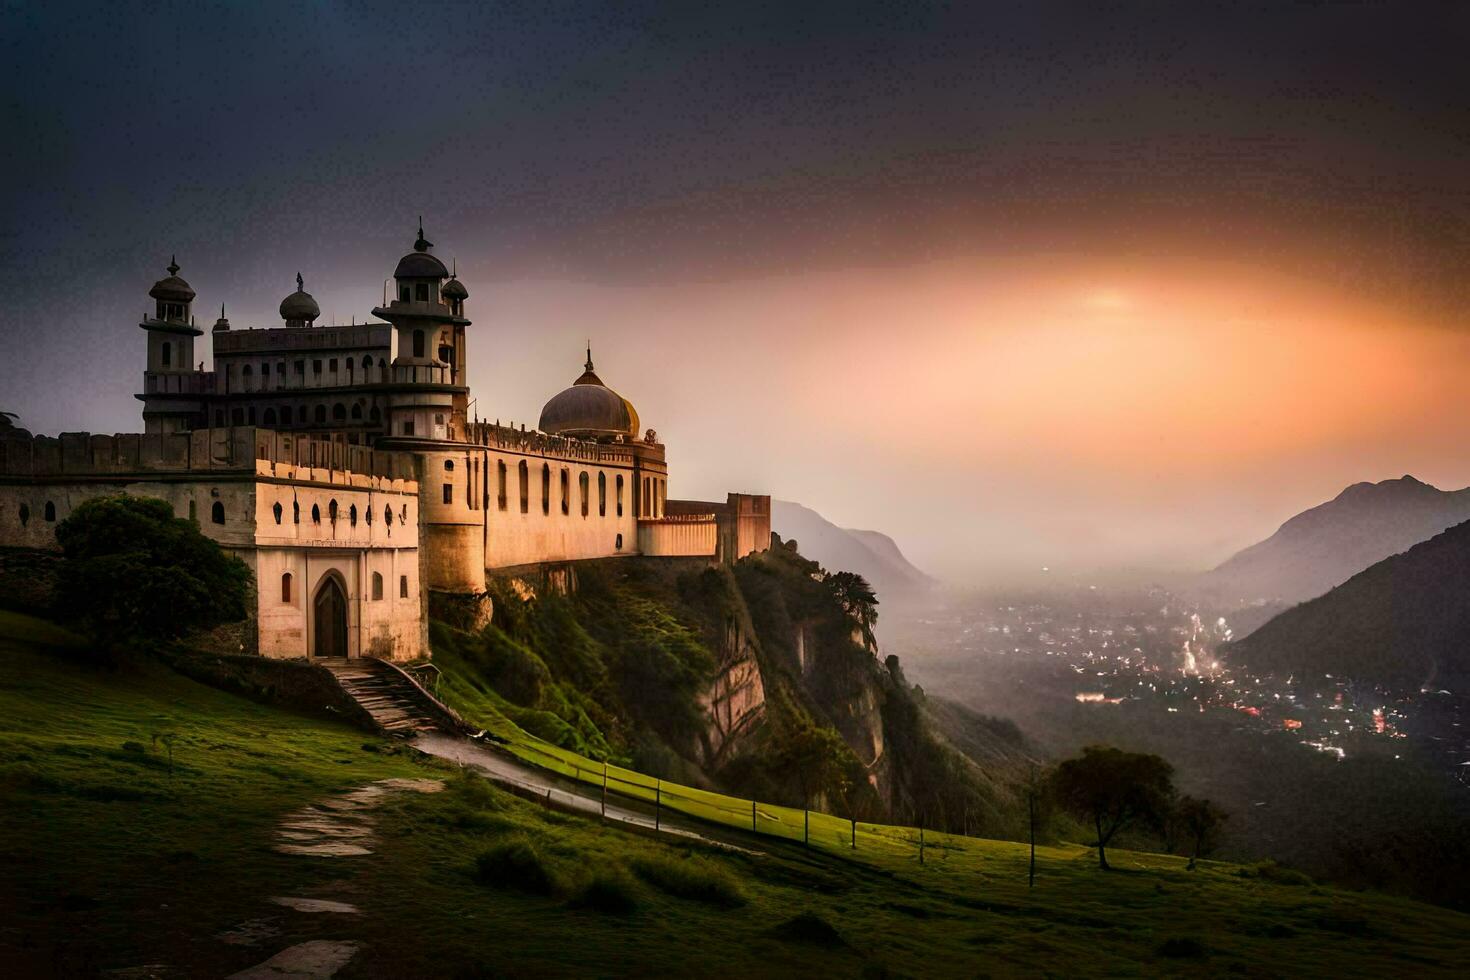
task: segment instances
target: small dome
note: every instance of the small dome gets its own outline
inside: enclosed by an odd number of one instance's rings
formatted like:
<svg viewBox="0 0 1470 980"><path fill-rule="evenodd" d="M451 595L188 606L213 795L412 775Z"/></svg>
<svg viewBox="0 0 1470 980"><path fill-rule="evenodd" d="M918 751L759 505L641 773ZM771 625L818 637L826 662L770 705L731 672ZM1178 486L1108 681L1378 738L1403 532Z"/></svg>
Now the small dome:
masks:
<svg viewBox="0 0 1470 980"><path fill-rule="evenodd" d="M393 276L398 279L409 278L426 278L443 279L449 276L448 270L439 259L426 251L415 251L407 254L400 259Z"/></svg>
<svg viewBox="0 0 1470 980"><path fill-rule="evenodd" d="M222 303L219 319L215 323L213 327L213 332L226 332L230 330L230 323L225 314L224 307Z"/></svg>
<svg viewBox="0 0 1470 980"><path fill-rule="evenodd" d="M627 437L636 436L639 425L639 418L631 403L604 385L594 372L589 350L585 371L572 386L559 393L546 403L542 411L538 428L546 433L591 438L622 436Z"/></svg>
<svg viewBox="0 0 1470 980"><path fill-rule="evenodd" d="M456 278L450 278L441 288L441 295L446 298L451 299L463 300L468 298L468 291L460 281Z"/></svg>
<svg viewBox="0 0 1470 980"><path fill-rule="evenodd" d="M297 320L310 321L316 319L320 314L319 306L312 296L304 291L304 282L302 276L298 272L297 279L298 290L282 300L279 309L280 316L287 321Z"/></svg>
<svg viewBox="0 0 1470 980"><path fill-rule="evenodd" d="M163 302L184 303L190 303L196 296L195 292L186 281L176 275L179 270L175 259L171 258L171 263L167 270L171 275L156 282L150 290L149 295L156 300Z"/></svg>
<svg viewBox="0 0 1470 980"><path fill-rule="evenodd" d="M439 259L428 252L434 246L424 236L421 218L420 220L418 236L413 246L414 250L401 258L394 272L394 277L398 279L409 278L427 278L444 279L449 277L449 271Z"/></svg>

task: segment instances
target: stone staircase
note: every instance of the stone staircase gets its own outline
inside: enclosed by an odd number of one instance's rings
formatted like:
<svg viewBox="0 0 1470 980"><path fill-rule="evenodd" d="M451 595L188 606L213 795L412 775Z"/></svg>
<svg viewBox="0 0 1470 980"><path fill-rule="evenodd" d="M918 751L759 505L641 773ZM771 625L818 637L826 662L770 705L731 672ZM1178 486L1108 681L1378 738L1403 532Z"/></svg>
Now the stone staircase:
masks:
<svg viewBox="0 0 1470 980"><path fill-rule="evenodd" d="M452 730L446 716L447 710L397 668L383 661L368 657L356 658L322 658L312 661L331 671L342 688L368 712L379 727L389 734L410 738L420 732Z"/></svg>

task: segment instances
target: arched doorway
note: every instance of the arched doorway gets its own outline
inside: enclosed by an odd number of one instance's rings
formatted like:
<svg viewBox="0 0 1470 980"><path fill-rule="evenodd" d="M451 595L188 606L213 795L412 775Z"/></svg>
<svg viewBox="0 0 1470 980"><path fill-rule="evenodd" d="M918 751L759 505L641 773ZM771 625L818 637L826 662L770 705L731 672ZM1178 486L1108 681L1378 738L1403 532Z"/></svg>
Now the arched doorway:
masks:
<svg viewBox="0 0 1470 980"><path fill-rule="evenodd" d="M314 655L320 657L344 657L348 656L347 637L347 604L344 592L336 576L328 575L321 584L314 600Z"/></svg>

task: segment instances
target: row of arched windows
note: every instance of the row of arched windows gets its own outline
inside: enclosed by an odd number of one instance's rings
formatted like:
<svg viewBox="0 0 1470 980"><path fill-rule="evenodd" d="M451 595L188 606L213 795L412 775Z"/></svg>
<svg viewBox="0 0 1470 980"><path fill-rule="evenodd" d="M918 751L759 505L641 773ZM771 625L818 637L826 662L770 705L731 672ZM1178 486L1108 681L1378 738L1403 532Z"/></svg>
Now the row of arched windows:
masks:
<svg viewBox="0 0 1470 980"><path fill-rule="evenodd" d="M334 497L328 501L327 516L329 522L335 523L339 516L339 505ZM359 518L359 507L355 504L350 504L347 513L349 525L356 528ZM273 505L272 510L275 523L279 525L283 522L284 506L278 501ZM391 505L384 504L383 518L386 525L391 529L394 519L394 514ZM311 508L310 516L313 523L320 524L322 516L320 506L314 503ZM293 502L293 523L300 524L300 502ZM363 510L363 516L369 527L373 522L373 512L370 507ZM399 522L407 522L407 503L400 505ZM215 508L222 508L220 504L216 503ZM223 523L221 510L221 519L216 523Z"/></svg>
<svg viewBox="0 0 1470 980"><path fill-rule="evenodd" d="M285 604L293 604L293 587L294 577L292 572L286 572L281 575L281 602ZM371 597L373 601L380 601L384 599L384 580L381 573L373 572L371 580ZM399 575L399 598L405 599L409 597L409 585L407 575Z"/></svg>
<svg viewBox="0 0 1470 980"><path fill-rule="evenodd" d="M359 361L352 356L311 359L309 363L311 379L318 385L323 374L336 375L335 384L344 384L386 382L390 380L390 369L387 359L363 355ZM270 362L262 361L258 365L227 363L224 367L224 388L225 392L281 390L287 387L288 361L278 360L273 368ZM308 374L308 360L298 359L291 363L298 381L293 387L306 387ZM169 344L164 343L163 364L168 367L170 361ZM236 384L237 369L240 383Z"/></svg>
<svg viewBox="0 0 1470 980"><path fill-rule="evenodd" d="M502 459L496 462L496 506L501 511L509 510L508 467ZM520 513L525 514L530 511L530 469L527 461L521 460L517 465ZM583 470L578 476L579 506L581 516L589 517L591 509L591 476ZM543 514L549 515L551 511L551 467L544 462L541 468L541 507ZM571 513L570 472L564 467L559 470L560 506L563 515ZM597 516L606 516L608 508L608 481L605 471L597 471ZM620 517L624 514L624 475L617 474L614 485L614 503L616 515ZM450 483L445 483L445 502L450 503ZM452 470L452 464L446 460L446 470ZM487 488L485 504L489 507L488 488Z"/></svg>
<svg viewBox="0 0 1470 980"><path fill-rule="evenodd" d="M325 425L329 420L334 423L346 421L380 423L382 419L381 408L375 404L366 406L360 401L349 407L341 402L331 404L321 403L311 406L303 404L295 407L288 405L267 407L259 414L259 424L266 426ZM228 424L238 426L257 424L257 410L255 406L240 406L229 409ZM225 410L216 408L214 418L216 427L222 427L227 424Z"/></svg>

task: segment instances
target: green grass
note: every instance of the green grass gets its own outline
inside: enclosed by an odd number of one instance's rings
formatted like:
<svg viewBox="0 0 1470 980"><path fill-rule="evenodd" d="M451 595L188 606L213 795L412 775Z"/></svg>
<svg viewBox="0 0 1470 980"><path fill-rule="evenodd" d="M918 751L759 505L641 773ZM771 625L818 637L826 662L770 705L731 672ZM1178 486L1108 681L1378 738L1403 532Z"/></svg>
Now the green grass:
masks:
<svg viewBox="0 0 1470 980"><path fill-rule="evenodd" d="M1216 974L1451 975L1470 960L1470 917L1407 901L1273 880L1273 875L1210 862L1188 873L1180 859L1120 851L1110 855L1120 871L1100 873L1091 850L1075 847L1041 848L1036 888L1026 886L1027 850L1018 844L934 836L922 867L906 831L863 827L857 852L844 848L839 826L816 825L827 839L821 851L767 837L760 856L671 844L530 804L478 779L422 764L352 730L242 700L149 666L110 671L85 667L67 651L80 643L23 618L0 616L0 861L0 958L11 975L74 975L146 963L172 964L175 975L224 976L307 938L356 939L367 946L341 977L726 975L730 976L1055 974L1060 975ZM443 794L393 796L378 812L374 854L331 862L275 854L268 849L279 816L340 788L390 776L438 776L450 784ZM479 858L522 842L553 887L527 891ZM333 897L359 905L359 916L315 917L270 906L269 895ZM232 946L214 937L249 921L280 930L255 948ZM152 736L174 732L173 775ZM714 900L731 884L742 903Z"/></svg>

